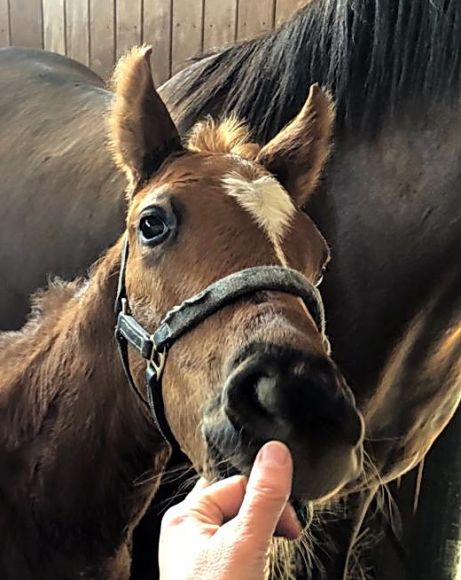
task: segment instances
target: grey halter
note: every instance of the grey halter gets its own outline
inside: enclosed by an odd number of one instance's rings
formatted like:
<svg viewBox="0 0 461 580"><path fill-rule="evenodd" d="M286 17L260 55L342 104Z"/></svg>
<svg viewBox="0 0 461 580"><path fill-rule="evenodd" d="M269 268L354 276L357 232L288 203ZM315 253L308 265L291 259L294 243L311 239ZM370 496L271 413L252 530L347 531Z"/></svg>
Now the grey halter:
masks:
<svg viewBox="0 0 461 580"><path fill-rule="evenodd" d="M161 385L161 379L169 348L179 338L217 311L244 296L261 291L279 291L301 297L320 332L324 337L325 329L324 309L319 290L300 273L287 267L271 266L261 266L245 269L229 275L213 283L197 294L171 309L165 316L157 329L152 333L145 330L132 316L126 294L125 274L129 248L127 238L123 246L115 310L118 316L115 332L122 364L129 383L142 402L148 406L159 432L172 447L179 447L170 428L165 415ZM134 347L146 361L147 400L140 392L134 381L129 367L128 346Z"/></svg>

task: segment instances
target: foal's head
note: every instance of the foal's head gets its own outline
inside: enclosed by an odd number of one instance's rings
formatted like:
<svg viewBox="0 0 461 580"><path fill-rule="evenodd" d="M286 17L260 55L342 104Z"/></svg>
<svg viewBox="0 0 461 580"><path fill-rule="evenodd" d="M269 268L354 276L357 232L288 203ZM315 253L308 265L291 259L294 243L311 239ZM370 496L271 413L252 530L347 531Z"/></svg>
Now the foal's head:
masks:
<svg viewBox="0 0 461 580"><path fill-rule="evenodd" d="M263 148L249 142L246 128L231 118L219 124L208 120L196 125L184 146L172 120L155 90L149 64L150 49L136 49L119 63L115 76L115 96L110 118L111 141L117 162L129 179L129 207L126 229L130 248L126 276L126 286L133 314L146 329L154 330L166 312L220 278L249 267L267 265L290 266L316 285L330 256L324 238L301 209L315 186L329 152L333 112L329 97L317 87L312 88L305 106L293 122ZM258 448L269 439L280 439L289 445L295 462L294 495L308 500L327 496L358 475L361 464L362 423L346 383L329 356L328 344L301 299L288 293L260 291L227 305L181 337L171 348L163 374L163 394L167 419L177 441L200 472L223 473L226 467L247 473ZM143 390L143 362L132 353L131 364L137 384Z"/></svg>

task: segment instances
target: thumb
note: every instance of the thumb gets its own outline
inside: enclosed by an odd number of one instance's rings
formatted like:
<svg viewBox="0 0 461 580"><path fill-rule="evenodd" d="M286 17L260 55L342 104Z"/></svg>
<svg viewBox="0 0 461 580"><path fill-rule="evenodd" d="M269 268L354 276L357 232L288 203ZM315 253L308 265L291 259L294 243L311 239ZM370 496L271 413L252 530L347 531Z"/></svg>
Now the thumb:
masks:
<svg viewBox="0 0 461 580"><path fill-rule="evenodd" d="M274 533L280 518L286 507L291 491L293 468L292 458L289 450L282 442L272 441L263 446L258 453L249 478L244 499L235 522L245 536L252 536L261 549L265 549L269 543Z"/></svg>

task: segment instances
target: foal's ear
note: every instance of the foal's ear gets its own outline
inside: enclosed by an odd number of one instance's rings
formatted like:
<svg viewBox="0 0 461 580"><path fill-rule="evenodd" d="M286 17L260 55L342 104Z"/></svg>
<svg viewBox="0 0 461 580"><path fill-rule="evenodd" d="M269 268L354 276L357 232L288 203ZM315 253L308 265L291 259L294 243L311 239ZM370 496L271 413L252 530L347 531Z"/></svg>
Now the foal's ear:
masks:
<svg viewBox="0 0 461 580"><path fill-rule="evenodd" d="M255 160L273 173L291 195L296 205L302 207L315 187L331 151L331 138L333 125L335 117L333 102L329 94L316 85L312 85L307 100L299 114L284 129L262 148Z"/></svg>
<svg viewBox="0 0 461 580"><path fill-rule="evenodd" d="M182 149L179 135L166 107L155 89L150 64L151 47L144 46L135 48L118 62L112 80L115 94L109 117L109 135L114 159L118 167L124 171L129 181L131 194L152 176L169 154Z"/></svg>

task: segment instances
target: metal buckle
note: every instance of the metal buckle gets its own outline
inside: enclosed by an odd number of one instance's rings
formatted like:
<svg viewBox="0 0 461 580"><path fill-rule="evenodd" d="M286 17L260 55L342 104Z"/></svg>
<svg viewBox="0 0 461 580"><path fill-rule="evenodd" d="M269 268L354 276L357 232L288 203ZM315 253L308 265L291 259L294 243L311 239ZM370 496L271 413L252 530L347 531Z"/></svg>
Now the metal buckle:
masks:
<svg viewBox="0 0 461 580"><path fill-rule="evenodd" d="M156 375L156 380L159 382L163 373L166 361L167 352L166 348L159 350L153 347L152 352L150 359L149 364L154 370Z"/></svg>

